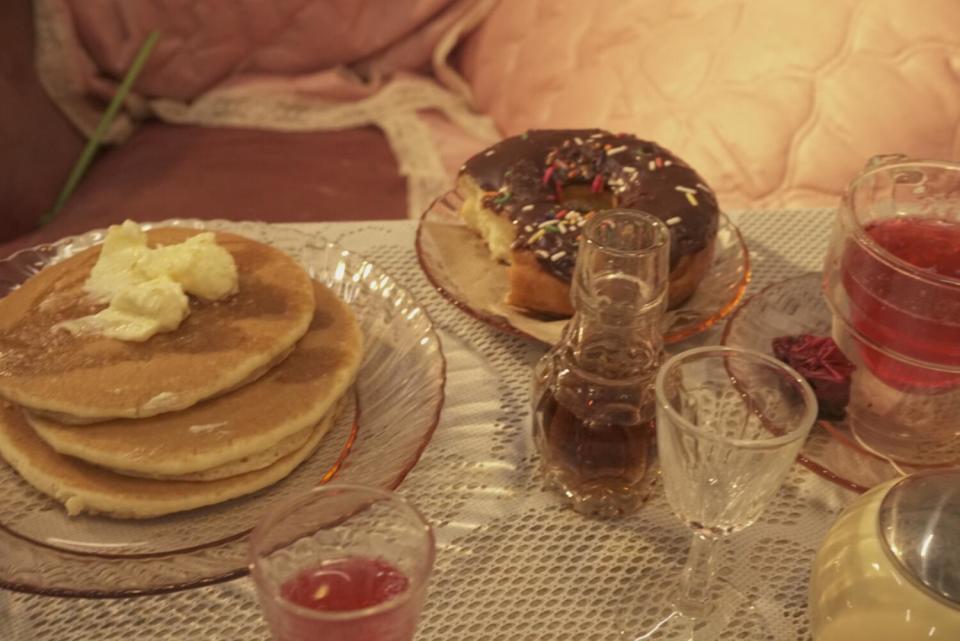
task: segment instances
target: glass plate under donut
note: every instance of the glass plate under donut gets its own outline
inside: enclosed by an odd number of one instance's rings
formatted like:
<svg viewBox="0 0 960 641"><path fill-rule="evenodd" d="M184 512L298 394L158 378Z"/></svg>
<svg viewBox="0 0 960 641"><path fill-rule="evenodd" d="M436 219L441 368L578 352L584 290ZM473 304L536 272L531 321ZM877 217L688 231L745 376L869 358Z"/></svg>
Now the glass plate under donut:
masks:
<svg viewBox="0 0 960 641"><path fill-rule="evenodd" d="M550 344L558 341L567 319L539 317L504 303L508 289L507 266L491 259L483 240L461 222L458 212L463 199L456 191L450 191L436 200L421 217L417 233L416 249L421 268L428 279L441 295L465 312L502 331ZM664 338L667 343L676 343L708 329L731 312L742 297L750 278L749 253L740 232L725 215L721 214L713 263L694 295L684 304L665 315Z"/></svg>
<svg viewBox="0 0 960 641"><path fill-rule="evenodd" d="M816 272L785 280L767 287L745 301L728 319L721 341L725 345L750 348L772 355L772 340L779 336L803 334L831 336L831 313L822 294L822 274ZM813 429L798 459L802 464L823 477L856 492L863 492L880 483L906 474L933 467L896 464L859 446L844 421L819 420Z"/></svg>
<svg viewBox="0 0 960 641"><path fill-rule="evenodd" d="M432 323L416 300L388 274L363 257L290 227L223 221L171 220L143 227L174 226L230 231L278 247L297 259L315 279L331 288L354 309L364 333L365 355L355 384L347 396L347 408L313 454L285 479L258 492L217 505L144 521L125 521L91 516L67 517L63 507L22 480L14 470L0 459L0 588L58 596L113 597L163 593L220 582L246 574L246 537L255 522L273 503L331 479L385 488L395 488L419 459L437 424L444 397L445 361ZM105 232L101 230L21 251L0 262L0 297L46 266L103 240Z"/></svg>

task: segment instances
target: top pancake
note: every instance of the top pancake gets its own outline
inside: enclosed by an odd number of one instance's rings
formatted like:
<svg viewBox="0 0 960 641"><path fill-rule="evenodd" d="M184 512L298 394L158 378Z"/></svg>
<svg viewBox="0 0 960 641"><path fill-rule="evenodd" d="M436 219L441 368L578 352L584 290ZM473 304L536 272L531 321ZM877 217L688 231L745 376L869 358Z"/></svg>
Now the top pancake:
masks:
<svg viewBox="0 0 960 641"><path fill-rule="evenodd" d="M363 354L362 332L350 307L328 288L316 282L315 287L316 310L310 328L289 357L253 383L182 411L131 420L119 419L91 425L62 425L48 419L27 416L38 435L58 452L123 473L152 477L177 476L200 473L265 452L283 440L311 428L328 414L353 381Z"/></svg>
<svg viewBox="0 0 960 641"><path fill-rule="evenodd" d="M93 247L43 270L0 301L0 395L29 408L71 422L90 422L110 418L137 418L183 409L254 379L285 356L310 325L314 309L314 289L308 274L291 258L273 247L229 233L216 232L216 241L232 255L238 268L239 291L227 299L214 303L191 299L191 312L176 331L157 334L141 344L93 335L75 336L66 331L52 329L59 322L99 312L106 305L91 302L82 287L99 256L100 247ZM151 247L180 243L201 230L166 228L147 232Z"/></svg>

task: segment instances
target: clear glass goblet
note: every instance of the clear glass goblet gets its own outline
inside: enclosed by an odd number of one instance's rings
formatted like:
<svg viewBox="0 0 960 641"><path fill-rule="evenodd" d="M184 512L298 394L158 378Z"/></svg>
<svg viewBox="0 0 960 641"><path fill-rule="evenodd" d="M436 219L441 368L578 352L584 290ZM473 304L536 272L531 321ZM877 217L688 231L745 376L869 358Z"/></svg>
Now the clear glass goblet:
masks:
<svg viewBox="0 0 960 641"><path fill-rule="evenodd" d="M809 384L791 368L770 356L750 350L720 347L703 347L676 354L662 365L655 384L657 407L657 440L665 495L674 513L695 533L686 563L672 594L671 607L651 622L649 602L627 604L621 612L621 636L638 641L725 638L724 631L730 622L729 614L737 612L736 629L761 632L766 626L751 604L730 585L714 582L718 545L724 536L748 527L756 521L780 487L815 421L818 406ZM746 623L743 616L755 616L759 620Z"/></svg>

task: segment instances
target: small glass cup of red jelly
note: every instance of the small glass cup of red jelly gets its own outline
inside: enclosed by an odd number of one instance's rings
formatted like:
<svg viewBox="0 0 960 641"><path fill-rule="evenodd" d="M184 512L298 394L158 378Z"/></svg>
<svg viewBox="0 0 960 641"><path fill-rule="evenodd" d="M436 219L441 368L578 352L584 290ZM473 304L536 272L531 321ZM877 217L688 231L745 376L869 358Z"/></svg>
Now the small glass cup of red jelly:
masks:
<svg viewBox="0 0 960 641"><path fill-rule="evenodd" d="M276 641L409 641L414 635L435 556L435 542L432 529L422 515L402 497L390 491L355 485L333 484L318 487L271 510L256 527L250 537L250 570L267 623Z"/></svg>
<svg viewBox="0 0 960 641"><path fill-rule="evenodd" d="M833 338L855 366L846 418L856 439L869 450L896 461L916 465L945 465L960 460L960 243L960 163L918 160L897 155L876 157L850 184L841 200L825 265L825 295L833 314Z"/></svg>

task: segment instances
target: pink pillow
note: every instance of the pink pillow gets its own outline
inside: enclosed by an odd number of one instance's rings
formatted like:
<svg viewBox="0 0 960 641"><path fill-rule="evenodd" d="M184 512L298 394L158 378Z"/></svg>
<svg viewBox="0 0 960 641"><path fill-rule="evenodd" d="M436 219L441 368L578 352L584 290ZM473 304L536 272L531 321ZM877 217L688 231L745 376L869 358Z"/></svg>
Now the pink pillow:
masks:
<svg viewBox="0 0 960 641"><path fill-rule="evenodd" d="M841 190L872 154L899 152L927 158L960 159L960 4L955 0L904 0L772 2L768 0L606 0L560 3L550 0L513 0L501 3L465 45L461 65L482 110L489 112L508 135L533 127L604 127L656 140L694 165L718 192L724 207L834 206Z"/></svg>

